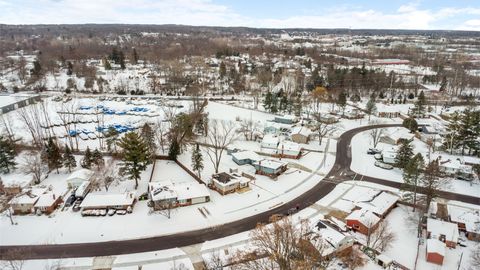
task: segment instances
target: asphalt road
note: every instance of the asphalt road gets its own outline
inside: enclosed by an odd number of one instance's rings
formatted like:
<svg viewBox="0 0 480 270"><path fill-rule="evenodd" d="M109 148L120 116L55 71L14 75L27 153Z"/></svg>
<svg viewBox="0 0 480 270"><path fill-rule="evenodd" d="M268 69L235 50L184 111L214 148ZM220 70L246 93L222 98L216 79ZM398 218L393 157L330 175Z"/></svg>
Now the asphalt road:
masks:
<svg viewBox="0 0 480 270"><path fill-rule="evenodd" d="M102 256L126 254L161 250L191 245L228 236L253 229L258 223L267 222L270 216L274 214L282 214L299 205L303 209L318 201L334 189L337 184L348 180L352 180L355 174L350 168L351 160L350 143L353 136L360 132L374 128L393 127L400 125L389 124L391 125L377 125L357 128L343 133L337 142L337 151L334 165L326 177L326 181L321 181L311 189L295 199L269 211L228 223L210 228L168 235L138 239L115 241L103 241L98 238L98 242L86 243L40 245L16 246L0 246L0 258L7 259L47 259ZM440 192L441 197L454 200L480 205L480 198L448 192ZM392 187L399 188L401 184L389 180L363 176L362 180ZM356 179L361 179L361 175L357 174ZM134 224L129 224L128 226L134 226Z"/></svg>

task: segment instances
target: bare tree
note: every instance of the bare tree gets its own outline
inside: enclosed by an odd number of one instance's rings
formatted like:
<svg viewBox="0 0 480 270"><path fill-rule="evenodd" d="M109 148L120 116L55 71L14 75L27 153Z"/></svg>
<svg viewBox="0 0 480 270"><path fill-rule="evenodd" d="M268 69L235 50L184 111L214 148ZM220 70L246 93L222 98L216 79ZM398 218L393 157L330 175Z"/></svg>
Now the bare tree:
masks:
<svg viewBox="0 0 480 270"><path fill-rule="evenodd" d="M479 269L480 269L480 244L477 244L476 246L471 253L470 258L470 268L468 268L472 270Z"/></svg>
<svg viewBox="0 0 480 270"><path fill-rule="evenodd" d="M364 257L362 251L360 251L357 245L355 245L350 248L343 250L341 253L337 255L343 263L345 263L348 267L348 269L352 270L357 269L362 267L366 264L367 260Z"/></svg>
<svg viewBox="0 0 480 270"><path fill-rule="evenodd" d="M383 252L392 245L394 240L396 239L396 235L390 230L388 221L382 220L378 225L375 230L369 230L366 236L366 243L367 247L371 248L378 251Z"/></svg>
<svg viewBox="0 0 480 270"><path fill-rule="evenodd" d="M2 254L0 262L0 269L7 270L19 270L23 269L25 263L25 259L21 259L24 257L26 251L21 249L11 249Z"/></svg>
<svg viewBox="0 0 480 270"><path fill-rule="evenodd" d="M219 270L223 269L224 265L224 263L221 258L218 250L216 250L211 253L210 254L210 258L205 262L206 266L206 270Z"/></svg>
<svg viewBox="0 0 480 270"><path fill-rule="evenodd" d="M61 103L61 105L57 112L60 119L65 130L69 145L70 149L74 149L78 150L78 136L70 136L76 131L76 127L78 120L78 115L76 111L76 101L65 103ZM75 146L74 144L75 141Z"/></svg>
<svg viewBox="0 0 480 270"><path fill-rule="evenodd" d="M426 197L425 202L426 200L425 207L426 207L425 212L428 213L428 210L433 199L438 196L438 191L441 187L445 187L447 184L446 178L443 178L439 167L439 161L440 160L436 159L427 164L427 166L425 167L423 176L420 179L420 185L423 189L423 193L424 193Z"/></svg>
<svg viewBox="0 0 480 270"><path fill-rule="evenodd" d="M23 164L21 168L24 174L31 175L33 179L35 184L39 184L44 178L48 171L48 168L42 160L41 155L39 152L34 151L30 151L28 154L24 155L23 162Z"/></svg>
<svg viewBox="0 0 480 270"><path fill-rule="evenodd" d="M383 134L385 129L381 128L375 128L370 130L369 134L373 144L373 147L376 148Z"/></svg>
<svg viewBox="0 0 480 270"><path fill-rule="evenodd" d="M320 113L315 113L314 112L313 117L315 119L314 126L314 130L316 131L319 138L319 144L320 146L322 142L324 137L328 134L334 132L337 128L338 127L331 122L325 121L321 117Z"/></svg>
<svg viewBox="0 0 480 270"><path fill-rule="evenodd" d="M18 76L20 80L20 81L23 85L25 83L27 74L28 74L26 66L27 63L24 57L22 56L18 62L17 64L18 72Z"/></svg>
<svg viewBox="0 0 480 270"><path fill-rule="evenodd" d="M206 148L206 152L214 167L215 173L219 173L219 168L222 156L227 147L233 143L238 137L235 126L232 122L212 120L208 128L208 133L206 138L206 142L208 145Z"/></svg>
<svg viewBox="0 0 480 270"><path fill-rule="evenodd" d="M255 134L260 131L259 128L260 128L258 122L253 121L253 119L251 118L249 119L244 119L241 124L241 127L239 131L243 133L244 136L247 141L255 140Z"/></svg>
<svg viewBox="0 0 480 270"><path fill-rule="evenodd" d="M38 148L42 148L43 146L44 131L42 125L40 116L41 114L39 107L34 104L34 105L27 106L16 110L17 114L29 132L32 138L33 145Z"/></svg>
<svg viewBox="0 0 480 270"><path fill-rule="evenodd" d="M286 217L281 219L275 219L270 225L259 224L256 229L251 232L251 243L254 249L254 252L240 251L233 255L230 261L233 264L232 269L277 269L286 270L315 269L324 269L328 266L329 262L325 255L325 243L317 233L312 232L307 220L303 220L298 224L294 224L290 218Z"/></svg>

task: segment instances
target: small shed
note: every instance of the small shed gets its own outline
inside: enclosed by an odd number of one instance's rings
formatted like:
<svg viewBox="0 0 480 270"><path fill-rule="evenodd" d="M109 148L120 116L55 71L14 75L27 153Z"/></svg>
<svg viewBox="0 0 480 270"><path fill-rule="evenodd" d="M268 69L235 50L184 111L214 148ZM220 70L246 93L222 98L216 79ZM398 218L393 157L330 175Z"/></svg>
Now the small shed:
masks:
<svg viewBox="0 0 480 270"><path fill-rule="evenodd" d="M257 161L261 159L258 154L252 151L242 151L240 152L235 152L231 154L232 158L233 161L238 165L252 164Z"/></svg>
<svg viewBox="0 0 480 270"><path fill-rule="evenodd" d="M442 242L436 239L427 239L426 252L426 258L427 262L429 262L434 263L439 265L443 265L443 261L445 256L445 244Z"/></svg>
<svg viewBox="0 0 480 270"><path fill-rule="evenodd" d="M292 124L298 121L296 117L297 116L291 115L285 115L281 116L275 116L274 121L275 122L285 124Z"/></svg>

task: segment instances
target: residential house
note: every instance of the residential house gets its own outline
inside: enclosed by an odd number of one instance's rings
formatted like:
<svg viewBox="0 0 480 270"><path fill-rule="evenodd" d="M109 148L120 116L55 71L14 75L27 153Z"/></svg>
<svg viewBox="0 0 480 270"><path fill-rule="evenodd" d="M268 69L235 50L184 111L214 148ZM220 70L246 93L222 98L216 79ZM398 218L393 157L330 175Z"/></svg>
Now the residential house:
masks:
<svg viewBox="0 0 480 270"><path fill-rule="evenodd" d="M296 143L301 143L306 144L309 142L310 136L312 132L310 129L304 126L297 126L292 129L291 134L290 136L292 141Z"/></svg>
<svg viewBox="0 0 480 270"><path fill-rule="evenodd" d="M269 176L271 178L275 178L277 177L287 170L287 163L280 161L273 160L269 159L258 160L260 161L253 163L253 165L255 168L257 174Z"/></svg>
<svg viewBox="0 0 480 270"><path fill-rule="evenodd" d="M35 204L36 204L42 194L48 191L46 188L33 187L17 195L10 200L8 204L12 209L14 214L28 214L33 213Z"/></svg>
<svg viewBox="0 0 480 270"><path fill-rule="evenodd" d="M238 190L248 187L251 179L237 174L237 173L230 173L222 172L217 174L212 175L211 187L217 191L221 194L224 195L235 192Z"/></svg>
<svg viewBox="0 0 480 270"><path fill-rule="evenodd" d="M274 121L275 122L285 124L292 124L297 122L298 120L296 116L292 115L286 115L282 116L275 116Z"/></svg>
<svg viewBox="0 0 480 270"><path fill-rule="evenodd" d="M207 187L203 184L195 182L187 182L173 183L169 181L162 181L160 182L151 182L149 185L149 198L152 203L154 210L159 210L163 209L209 202L210 200L210 194Z"/></svg>
<svg viewBox="0 0 480 270"><path fill-rule="evenodd" d="M286 141L284 141L279 144L277 149L275 153L272 156L278 157L283 158L281 157L288 158L296 159L300 158L302 149L300 145L294 142Z"/></svg>
<svg viewBox="0 0 480 270"><path fill-rule="evenodd" d="M462 163L460 159L452 159L442 160L440 156L440 158L439 169L444 173L451 176L463 176L467 178L468 179L473 180L474 174L473 167L470 165L462 164Z"/></svg>
<svg viewBox="0 0 480 270"><path fill-rule="evenodd" d="M454 223L428 218L427 221L427 238L437 239L445 243L447 247L455 248L457 244L459 236L458 225Z"/></svg>
<svg viewBox="0 0 480 270"><path fill-rule="evenodd" d="M41 213L50 214L59 206L62 201L62 197L58 194L52 191L48 191L43 194L40 195L38 201L35 203L34 208L34 212L38 214Z"/></svg>
<svg viewBox="0 0 480 270"><path fill-rule="evenodd" d="M74 189L72 188L76 188L79 186L85 181L90 181L94 174L95 173L91 170L82 168L71 173L69 177L66 179L68 187Z"/></svg>
<svg viewBox="0 0 480 270"><path fill-rule="evenodd" d="M440 265L442 266L445 255L445 243L442 242L437 239L427 239L426 250L426 261Z"/></svg>
<svg viewBox="0 0 480 270"><path fill-rule="evenodd" d="M380 222L380 218L378 217L370 211L365 209L356 209L345 218L347 226L348 227L365 235L367 235L378 227L378 223Z"/></svg>
<svg viewBox="0 0 480 270"><path fill-rule="evenodd" d="M237 165L241 165L250 164L250 165L257 161L261 159L259 155L256 153L252 151L239 151L241 152L237 152L231 153L232 159Z"/></svg>
<svg viewBox="0 0 480 270"><path fill-rule="evenodd" d="M326 254L330 254L332 252L328 252L329 248L333 251L338 252L350 247L354 244L355 240L354 236L344 234L340 232L334 228L329 225L329 222L324 221L320 221L315 225L318 231L322 238L327 242L328 246L324 246L327 250Z"/></svg>
<svg viewBox="0 0 480 270"><path fill-rule="evenodd" d="M128 192L124 193L117 194L107 193L91 193L86 196L80 205L80 207L84 210L104 209L108 209L125 210L132 209L136 200L134 192Z"/></svg>
<svg viewBox="0 0 480 270"><path fill-rule="evenodd" d="M463 156L462 159L463 159L463 163L464 165L475 166L479 166L480 164L480 158L476 157L468 156Z"/></svg>
<svg viewBox="0 0 480 270"><path fill-rule="evenodd" d="M378 217L385 218L396 205L397 201L400 200L398 196L391 194L385 191L383 191L376 195L371 201L359 202L356 203L356 207L360 209L365 209L370 211L378 216Z"/></svg>
<svg viewBox="0 0 480 270"><path fill-rule="evenodd" d="M479 210L450 205L447 205L448 213L451 222L456 223L461 231L465 232L466 237L470 240L480 242L480 215Z"/></svg>
<svg viewBox="0 0 480 270"><path fill-rule="evenodd" d="M261 148L273 149L277 149L278 146L280 142L280 138L276 135L270 134L268 134L264 136L261 143Z"/></svg>
<svg viewBox="0 0 480 270"><path fill-rule="evenodd" d="M396 106L384 106L378 109L378 117L385 118L397 118L401 116L401 114Z"/></svg>

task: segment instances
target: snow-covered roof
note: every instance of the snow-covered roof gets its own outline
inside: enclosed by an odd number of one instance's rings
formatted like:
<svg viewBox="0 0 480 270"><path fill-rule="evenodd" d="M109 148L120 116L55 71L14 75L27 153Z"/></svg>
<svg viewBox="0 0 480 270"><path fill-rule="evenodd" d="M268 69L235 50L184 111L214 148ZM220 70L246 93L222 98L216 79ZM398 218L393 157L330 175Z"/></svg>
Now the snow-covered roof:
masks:
<svg viewBox="0 0 480 270"><path fill-rule="evenodd" d="M54 194L56 193L49 191L51 192L47 192L41 195L40 195L39 199L35 204L36 207L48 207L52 205L58 198L58 194Z"/></svg>
<svg viewBox="0 0 480 270"><path fill-rule="evenodd" d="M227 172L223 172L212 176L213 179L218 185L223 186L227 186L231 185L235 183L247 183L251 181L250 179L235 173L231 174L225 173Z"/></svg>
<svg viewBox="0 0 480 270"><path fill-rule="evenodd" d="M427 253L435 253L445 256L445 243L441 242L440 240L431 238L432 239L427 239Z"/></svg>
<svg viewBox="0 0 480 270"><path fill-rule="evenodd" d="M185 200L195 198L205 197L210 196L208 189L205 185L199 183L193 182L188 182L172 183L168 181L164 181L160 182L153 182L149 184L150 195L152 200L156 201L170 199Z"/></svg>
<svg viewBox="0 0 480 270"><path fill-rule="evenodd" d="M86 191L90 184L90 181L83 181L77 188L75 191L75 196L79 197L84 196L85 191Z"/></svg>
<svg viewBox="0 0 480 270"><path fill-rule="evenodd" d="M467 232L473 232L480 233L480 215L478 210L475 210L457 206L449 205L447 205L448 211L448 213L452 222L461 223L465 224L465 228Z"/></svg>
<svg viewBox="0 0 480 270"><path fill-rule="evenodd" d="M458 242L459 233L458 229L458 225L454 223L428 218L427 221L427 230L430 234L432 238L438 238L442 235L444 235L446 241L457 242Z"/></svg>
<svg viewBox="0 0 480 270"><path fill-rule="evenodd" d="M385 192L381 192L380 194L375 197L372 201L366 202L360 202L356 204L360 208L369 210L376 214L381 215L382 215L398 201L399 197L395 195Z"/></svg>
<svg viewBox="0 0 480 270"><path fill-rule="evenodd" d="M329 244L336 248L338 248L344 240L345 238L349 237L338 231L332 228L327 224L321 221L320 220L317 224L317 228L322 238L326 240Z"/></svg>
<svg viewBox="0 0 480 270"><path fill-rule="evenodd" d="M301 146L297 143L289 141L284 141L278 145L277 149L280 151L282 150L286 151L295 152L299 153L301 150Z"/></svg>
<svg viewBox="0 0 480 270"><path fill-rule="evenodd" d="M89 208L98 207L122 206L132 205L135 199L134 192L127 192L125 193L117 194L105 193L107 194L89 193L81 203L80 207L85 207Z"/></svg>
<svg viewBox="0 0 480 270"><path fill-rule="evenodd" d="M463 156L462 158L464 163L475 164L480 165L480 158L469 156Z"/></svg>
<svg viewBox="0 0 480 270"><path fill-rule="evenodd" d="M260 160L254 163L254 165L258 165L265 168L270 168L275 170L281 167L286 165L287 163L280 161L273 160L269 159L262 159L264 160Z"/></svg>
<svg viewBox="0 0 480 270"><path fill-rule="evenodd" d="M252 151L247 150L247 151L236 152L231 154L233 158L234 156L237 160L241 160L248 159L254 161L256 161L260 160L260 156L256 153Z"/></svg>
<svg viewBox="0 0 480 270"><path fill-rule="evenodd" d="M370 211L365 209L360 209L354 211L346 217L346 220L356 220L368 228L370 228L376 225L380 220L380 218L378 217Z"/></svg>
<svg viewBox="0 0 480 270"><path fill-rule="evenodd" d="M297 134L302 135L306 137L307 137L312 133L310 129L306 127L302 126L295 126L291 131L291 135Z"/></svg>
<svg viewBox="0 0 480 270"><path fill-rule="evenodd" d="M35 204L43 193L44 193L48 190L45 188L40 188L36 187L28 190L17 195L13 198L11 199L9 203L10 205L15 204Z"/></svg>
<svg viewBox="0 0 480 270"><path fill-rule="evenodd" d="M94 172L91 170L82 168L71 173L69 177L67 178L67 182L72 181L70 180L75 180L79 179L87 181L93 176Z"/></svg>
<svg viewBox="0 0 480 270"><path fill-rule="evenodd" d="M280 140L278 136L271 134L266 134L263 138L261 144L263 145L261 146L268 145L276 145L278 144Z"/></svg>

